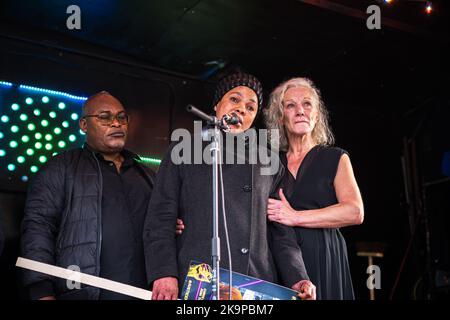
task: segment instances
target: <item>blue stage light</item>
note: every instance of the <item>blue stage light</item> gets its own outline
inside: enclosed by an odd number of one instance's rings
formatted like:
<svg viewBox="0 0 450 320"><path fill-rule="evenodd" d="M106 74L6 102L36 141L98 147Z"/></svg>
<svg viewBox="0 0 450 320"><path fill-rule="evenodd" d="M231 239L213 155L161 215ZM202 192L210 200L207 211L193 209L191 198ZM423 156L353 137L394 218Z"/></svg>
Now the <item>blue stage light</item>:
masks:
<svg viewBox="0 0 450 320"><path fill-rule="evenodd" d="M25 85L19 85L19 88L40 93L43 94L47 94L56 95L71 99L83 101L87 100L87 97L79 96L72 95L64 92L53 90L46 89Z"/></svg>

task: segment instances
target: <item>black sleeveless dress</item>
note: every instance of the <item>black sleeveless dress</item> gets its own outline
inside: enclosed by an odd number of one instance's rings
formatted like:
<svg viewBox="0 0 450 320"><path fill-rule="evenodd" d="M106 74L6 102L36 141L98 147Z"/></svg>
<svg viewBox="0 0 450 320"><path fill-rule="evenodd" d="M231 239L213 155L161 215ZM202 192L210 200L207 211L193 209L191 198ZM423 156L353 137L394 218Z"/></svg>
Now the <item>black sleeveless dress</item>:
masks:
<svg viewBox="0 0 450 320"><path fill-rule="evenodd" d="M304 261L310 279L317 288L317 299L354 299L354 295L348 260L346 244L341 232L337 228L329 229L320 228L316 229L295 227L298 244L301 248ZM319 209L338 203L333 183L341 155L348 152L342 149L334 147L315 146L306 155L299 168L295 179L287 168L287 161L286 154L282 153L280 157L286 168L286 173L281 184L286 198L294 209L301 210Z"/></svg>

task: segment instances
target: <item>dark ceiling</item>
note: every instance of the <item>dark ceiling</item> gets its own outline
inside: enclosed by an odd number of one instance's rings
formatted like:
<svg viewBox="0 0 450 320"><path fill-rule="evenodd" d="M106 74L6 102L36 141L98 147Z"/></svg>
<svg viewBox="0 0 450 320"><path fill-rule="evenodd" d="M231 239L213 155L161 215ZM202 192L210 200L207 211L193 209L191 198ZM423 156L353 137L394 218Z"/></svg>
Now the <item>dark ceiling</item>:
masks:
<svg viewBox="0 0 450 320"><path fill-rule="evenodd" d="M271 88L283 79L299 75L311 77L332 96L349 95L355 100L372 99L368 105L376 106L388 97L402 103L408 109L426 99L428 88L439 90L443 80L448 83L448 65L447 60L449 36L448 6L444 7L445 1L433 1L435 11L429 17L424 13L424 1L394 1L393 5L386 6L378 1L350 0L321 1L315 0L221 0L119 1L107 0L85 1L29 1L7 1L2 4L1 21L6 24L50 32L94 44L115 53L120 52L152 66L181 73L203 80L215 80L221 73L220 66L225 70L238 67L253 73L261 78L266 87ZM381 30L367 30L365 9L372 4L379 4L382 10L383 25ZM66 25L66 8L74 3L81 8L81 30L67 30ZM41 41L58 42L48 38Z"/></svg>

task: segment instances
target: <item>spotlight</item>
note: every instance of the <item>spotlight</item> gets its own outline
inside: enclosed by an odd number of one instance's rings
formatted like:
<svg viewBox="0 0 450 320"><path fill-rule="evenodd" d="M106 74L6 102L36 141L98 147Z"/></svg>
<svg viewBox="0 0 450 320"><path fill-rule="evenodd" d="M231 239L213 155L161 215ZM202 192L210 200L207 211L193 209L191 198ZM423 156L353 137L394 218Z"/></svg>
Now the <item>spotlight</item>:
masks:
<svg viewBox="0 0 450 320"><path fill-rule="evenodd" d="M433 10L432 3L431 1L427 1L425 10L427 14L431 14Z"/></svg>

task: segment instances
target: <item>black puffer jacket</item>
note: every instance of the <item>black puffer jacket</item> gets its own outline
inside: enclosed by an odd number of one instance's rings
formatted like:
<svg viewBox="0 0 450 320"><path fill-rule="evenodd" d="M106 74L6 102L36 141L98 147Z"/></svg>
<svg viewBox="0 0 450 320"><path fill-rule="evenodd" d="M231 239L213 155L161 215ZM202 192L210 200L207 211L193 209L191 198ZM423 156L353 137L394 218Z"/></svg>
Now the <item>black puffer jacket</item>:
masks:
<svg viewBox="0 0 450 320"><path fill-rule="evenodd" d="M102 177L98 161L93 152L84 147L64 152L54 157L39 171L29 188L24 217L22 224L21 253L22 257L66 268L72 265L79 266L81 272L98 276L100 271L100 256L101 240ZM25 286L52 281L54 292L59 299L69 298L92 299L98 299L100 291L98 288L82 286L81 290L68 291L66 280L54 278L45 274L29 271L23 271L23 278ZM149 169L138 164L146 181L153 187L154 173ZM78 297L68 296L74 294Z"/></svg>

